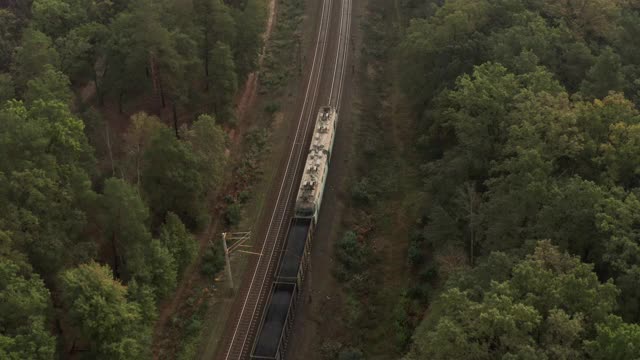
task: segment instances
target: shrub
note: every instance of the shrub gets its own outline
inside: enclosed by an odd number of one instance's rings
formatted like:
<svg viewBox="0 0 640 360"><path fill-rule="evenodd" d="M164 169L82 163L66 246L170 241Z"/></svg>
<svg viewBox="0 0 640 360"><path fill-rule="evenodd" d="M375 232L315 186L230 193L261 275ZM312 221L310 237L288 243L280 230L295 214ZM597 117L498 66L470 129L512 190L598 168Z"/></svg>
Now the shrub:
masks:
<svg viewBox="0 0 640 360"><path fill-rule="evenodd" d="M339 354L342 347L342 344L339 342L331 340L326 340L328 341L324 341L320 348L320 352L323 359L328 360L333 360L337 358Z"/></svg>
<svg viewBox="0 0 640 360"><path fill-rule="evenodd" d="M421 244L416 242L410 242L408 249L408 259L411 266L416 267L424 263L424 255L422 249Z"/></svg>
<svg viewBox="0 0 640 360"><path fill-rule="evenodd" d="M235 203L228 206L225 212L225 219L228 226L235 226L239 224L241 219L241 208L240 204Z"/></svg>
<svg viewBox="0 0 640 360"><path fill-rule="evenodd" d="M414 300L416 300L422 304L428 304L430 296L432 290L431 286L427 283L418 282L409 288L407 292L407 296Z"/></svg>
<svg viewBox="0 0 640 360"><path fill-rule="evenodd" d="M436 266L432 264L422 269L419 275L421 283L422 282L429 282L433 281L437 278L438 274L438 271Z"/></svg>
<svg viewBox="0 0 640 360"><path fill-rule="evenodd" d="M206 276L211 277L215 276L218 272L222 270L224 266L224 255L222 245L217 241L214 246L208 247L203 256L201 270L202 274Z"/></svg>
<svg viewBox="0 0 640 360"><path fill-rule="evenodd" d="M238 201L242 204L246 204L250 198L251 196L251 192L248 190L242 190L238 195Z"/></svg>
<svg viewBox="0 0 640 360"><path fill-rule="evenodd" d="M425 259L424 254L425 242L424 232L415 230L410 236L410 241L408 249L408 259L411 266L417 267L423 264Z"/></svg>
<svg viewBox="0 0 640 360"><path fill-rule="evenodd" d="M377 189L371 184L371 180L367 177L363 177L360 181L353 185L351 192L352 199L359 205L370 205L374 201L378 194Z"/></svg>
<svg viewBox="0 0 640 360"><path fill-rule="evenodd" d="M360 360L364 359L364 355L363 355L362 351L356 348L353 348L349 347L351 348L346 348L341 351L338 357L338 360Z"/></svg>
<svg viewBox="0 0 640 360"><path fill-rule="evenodd" d="M271 116L272 116L277 112L280 110L280 104L276 102L269 102L269 103L265 105L264 110L265 112Z"/></svg>
<svg viewBox="0 0 640 360"><path fill-rule="evenodd" d="M338 280L345 281L350 280L355 275L364 271L369 259L369 253L367 248L357 240L357 236L354 232L350 231L345 233L343 237L336 242L336 247L335 252L338 265L335 274Z"/></svg>

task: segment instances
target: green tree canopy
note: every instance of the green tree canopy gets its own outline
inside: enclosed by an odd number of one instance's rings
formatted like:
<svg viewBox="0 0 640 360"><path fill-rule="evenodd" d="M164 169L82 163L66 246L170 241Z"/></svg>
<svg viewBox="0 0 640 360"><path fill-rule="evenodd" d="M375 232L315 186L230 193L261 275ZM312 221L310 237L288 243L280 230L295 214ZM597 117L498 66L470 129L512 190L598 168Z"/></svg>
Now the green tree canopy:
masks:
<svg viewBox="0 0 640 360"><path fill-rule="evenodd" d="M32 28L27 28L23 33L20 44L16 47L13 62L12 72L16 87L22 92L25 88L28 81L39 75L47 64L51 65L56 69L59 65L59 56L53 45L52 41L47 35Z"/></svg>
<svg viewBox="0 0 640 360"><path fill-rule="evenodd" d="M24 97L25 101L30 104L37 100L48 101L58 101L70 105L72 100L73 95L69 87L70 83L69 78L62 72L57 70L48 64L44 66L44 71L40 74L27 82L27 88Z"/></svg>
<svg viewBox="0 0 640 360"><path fill-rule="evenodd" d="M439 312L434 320L421 324L415 336L414 358L445 359L461 358L474 359L571 358L584 358L588 352L584 342L593 338L597 328L606 321L615 307L615 301L618 291L612 283L600 283L591 266L583 263L577 258L562 252L546 240L537 244L534 252L514 266L510 276L503 282L492 282L478 301L470 299L468 292L455 288L446 291L438 301Z"/></svg>
<svg viewBox="0 0 640 360"><path fill-rule="evenodd" d="M149 211L136 188L119 179L113 178L106 180L103 198L105 213L106 237L111 241L116 252L114 269L123 279L128 280L146 271L147 267L145 256L151 240L151 234L149 230ZM120 263L124 263L124 268L120 270Z"/></svg>
<svg viewBox="0 0 640 360"><path fill-rule="evenodd" d="M198 248L196 240L194 238L188 231L180 219L175 213L168 212L165 221L160 230L160 240L169 250L176 262L178 275L181 275L186 268L193 260L197 252Z"/></svg>
<svg viewBox="0 0 640 360"><path fill-rule="evenodd" d="M0 358L10 360L32 359L37 360L51 360L55 358L55 338L49 333L47 323L50 307L49 292L40 278L34 274L26 274L13 262L0 256Z"/></svg>
<svg viewBox="0 0 640 360"><path fill-rule="evenodd" d="M162 129L155 134L144 156L144 166L142 174L142 185L157 223L164 219L167 213L171 211L178 215L189 228L193 228L203 225L205 214L203 210L205 195L204 180L199 170L198 159L189 145L177 139L169 129Z"/></svg>
<svg viewBox="0 0 640 360"><path fill-rule="evenodd" d="M65 271L61 277L62 294L65 303L74 325L78 329L84 340L89 343L91 356L96 359L147 359L150 331L142 318L142 310L140 305L127 299L127 288L118 281L113 280L112 273L108 267L93 262Z"/></svg>
<svg viewBox="0 0 640 360"><path fill-rule="evenodd" d="M198 162L202 167L203 178L207 181L208 192L213 192L217 187L221 185L222 176L226 163L225 151L226 147L226 135L221 127L217 125L214 117L205 114L199 116L188 131L186 135L186 139L191 145L195 154L199 158Z"/></svg>
<svg viewBox="0 0 640 360"><path fill-rule="evenodd" d="M236 70L232 52L229 46L221 42L217 42L211 51L210 58L211 63L210 68L210 75L207 80L212 88L215 87L214 94L214 110L217 119L222 119L225 121L230 121L232 114L232 103L233 97L238 88Z"/></svg>

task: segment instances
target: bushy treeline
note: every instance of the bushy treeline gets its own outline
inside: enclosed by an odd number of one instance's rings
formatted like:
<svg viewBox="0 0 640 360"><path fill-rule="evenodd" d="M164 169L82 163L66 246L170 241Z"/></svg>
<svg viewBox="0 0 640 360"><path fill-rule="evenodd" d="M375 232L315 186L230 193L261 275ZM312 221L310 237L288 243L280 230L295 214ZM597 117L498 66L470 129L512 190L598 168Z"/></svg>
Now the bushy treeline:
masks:
<svg viewBox="0 0 640 360"><path fill-rule="evenodd" d="M191 264L199 248L193 234L208 224L207 204L221 183L225 160L226 136L216 120L226 121L232 118L232 99L239 81L255 69L266 8L262 0L249 0L229 6L219 0L103 1L81 0L37 0L0 3L0 203L0 359L50 359L70 356L94 359L150 359L151 329L157 314L156 304L172 293L185 269ZM142 98L157 98L158 107L173 107L174 119L179 108L190 114L205 113L184 125L168 125L157 117L138 111ZM101 114L117 104L134 115L124 126L104 124Z"/></svg>
<svg viewBox="0 0 640 360"><path fill-rule="evenodd" d="M640 235L636 229L640 221L640 113L637 106L640 99L640 43L634 40L640 29L640 6L634 1L536 0L452 0L441 2L404 1L406 13L422 16L410 22L400 48L404 88L419 115L420 136L418 140L427 197L420 235L413 238L409 257L416 267L424 266L425 255L432 255L447 286L414 336L414 346L410 358L451 359L557 359L561 358L628 359L640 356L636 343L640 332L640 294L636 288L640 280Z"/></svg>

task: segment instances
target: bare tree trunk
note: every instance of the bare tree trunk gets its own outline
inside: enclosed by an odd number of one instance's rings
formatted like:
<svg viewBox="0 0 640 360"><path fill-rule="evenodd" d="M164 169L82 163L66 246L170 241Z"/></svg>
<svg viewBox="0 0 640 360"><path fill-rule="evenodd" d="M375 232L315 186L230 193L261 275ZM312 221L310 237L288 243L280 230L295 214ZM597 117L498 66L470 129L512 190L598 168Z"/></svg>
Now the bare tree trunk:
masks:
<svg viewBox="0 0 640 360"><path fill-rule="evenodd" d="M468 196L468 212L469 210L468 217L469 234L470 242L470 265L473 266L474 264L474 258L475 236L475 230L476 215L478 204L478 195L476 192L474 183L469 182L466 189Z"/></svg>
<svg viewBox="0 0 640 360"><path fill-rule="evenodd" d="M205 91L208 92L210 87L209 84L209 50L210 49L206 48L204 54L204 60L205 80ZM205 31L205 38L204 40L205 44L208 44L208 38L209 36L208 31Z"/></svg>
<svg viewBox="0 0 640 360"><path fill-rule="evenodd" d="M118 255L116 243L116 238L115 234L112 234L112 241L113 261L113 269L114 277L118 279L120 279L119 263L118 259Z"/></svg>
<svg viewBox="0 0 640 360"><path fill-rule="evenodd" d="M101 89L99 85L98 79L98 75L96 71L94 69L93 73L94 77L94 82L96 90L96 96L98 100L98 104L101 106L105 105L104 104L103 98L101 93Z"/></svg>
<svg viewBox="0 0 640 360"><path fill-rule="evenodd" d="M139 143L136 152L136 176L137 176L136 180L136 184L139 188L140 186L141 181L140 164L140 157L141 151Z"/></svg>
<svg viewBox="0 0 640 360"><path fill-rule="evenodd" d="M161 100L161 104L163 110L166 106L165 97L165 95L162 82L160 78L159 82L160 94Z"/></svg>
<svg viewBox="0 0 640 360"><path fill-rule="evenodd" d="M175 134L177 139L180 139L178 126L177 107L175 99L172 103L172 109L174 126Z"/></svg>
<svg viewBox="0 0 640 360"><path fill-rule="evenodd" d="M123 114L123 102L124 90L120 90L118 97L118 104L119 114Z"/></svg>
<svg viewBox="0 0 640 360"><path fill-rule="evenodd" d="M112 148L110 138L110 134L109 125L106 121L105 123L106 141L109 154L110 161L112 170L112 176L116 176L114 161L113 156Z"/></svg>

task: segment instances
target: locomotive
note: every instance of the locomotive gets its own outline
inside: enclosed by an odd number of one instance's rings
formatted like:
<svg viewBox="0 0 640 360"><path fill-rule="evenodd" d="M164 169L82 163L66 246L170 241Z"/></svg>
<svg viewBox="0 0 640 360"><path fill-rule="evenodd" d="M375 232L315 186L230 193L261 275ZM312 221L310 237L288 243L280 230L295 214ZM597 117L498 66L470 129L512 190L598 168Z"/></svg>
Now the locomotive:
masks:
<svg viewBox="0 0 640 360"><path fill-rule="evenodd" d="M327 106L321 109L317 117L312 140L306 162L304 172L296 200L294 217L299 218L312 218L316 224L321 204L330 162L332 148L334 143L337 120L337 113L334 108Z"/></svg>

